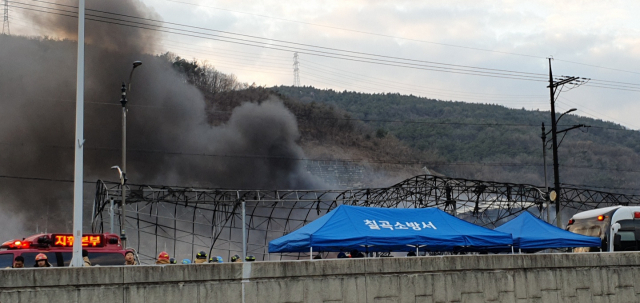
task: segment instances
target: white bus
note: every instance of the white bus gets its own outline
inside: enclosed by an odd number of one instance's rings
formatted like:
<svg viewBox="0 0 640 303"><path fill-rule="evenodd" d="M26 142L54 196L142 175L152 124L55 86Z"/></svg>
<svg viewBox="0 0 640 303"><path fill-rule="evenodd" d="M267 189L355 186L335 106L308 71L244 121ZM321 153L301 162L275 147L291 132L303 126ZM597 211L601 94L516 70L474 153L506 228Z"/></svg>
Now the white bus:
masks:
<svg viewBox="0 0 640 303"><path fill-rule="evenodd" d="M599 237L602 241L602 246L603 251L640 251L640 206L614 206L586 211L575 214L568 222L567 230L576 233L589 236ZM597 248L575 248L574 252L600 251Z"/></svg>

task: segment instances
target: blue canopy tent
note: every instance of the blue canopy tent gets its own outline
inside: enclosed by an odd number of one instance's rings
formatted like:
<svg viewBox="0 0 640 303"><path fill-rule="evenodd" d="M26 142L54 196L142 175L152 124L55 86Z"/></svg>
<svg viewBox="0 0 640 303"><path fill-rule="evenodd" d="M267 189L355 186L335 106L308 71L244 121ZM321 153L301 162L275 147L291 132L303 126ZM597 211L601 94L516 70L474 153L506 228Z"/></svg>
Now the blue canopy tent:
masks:
<svg viewBox="0 0 640 303"><path fill-rule="evenodd" d="M577 247L601 247L601 238L595 237L585 236L561 229L542 220L525 211L517 217L494 229L496 231L513 234L514 249L519 249L527 251L536 251L546 249Z"/></svg>
<svg viewBox="0 0 640 303"><path fill-rule="evenodd" d="M269 252L274 253L318 251L332 252L356 249L369 252L414 251L418 247L423 251L475 251L494 248L509 248L512 244L512 238L510 234L495 231L475 225L452 216L436 208L412 209L397 209L362 207L341 205L327 214L289 234L269 242Z"/></svg>

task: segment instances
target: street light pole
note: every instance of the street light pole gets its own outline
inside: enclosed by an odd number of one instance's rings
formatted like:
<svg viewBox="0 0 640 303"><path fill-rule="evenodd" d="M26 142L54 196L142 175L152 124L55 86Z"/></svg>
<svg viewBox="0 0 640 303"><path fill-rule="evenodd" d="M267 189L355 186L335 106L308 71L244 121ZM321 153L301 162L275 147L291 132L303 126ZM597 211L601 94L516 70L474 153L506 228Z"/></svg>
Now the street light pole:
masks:
<svg viewBox="0 0 640 303"><path fill-rule="evenodd" d="M79 0L78 11L77 74L76 113L76 126L74 143L75 147L74 180L74 188L73 235L74 237L72 259L70 265L74 267L82 267L84 263L82 256L82 237L83 215L83 157L84 135L84 47L85 25L85 0Z"/></svg>
<svg viewBox="0 0 640 303"><path fill-rule="evenodd" d="M121 234L121 239L125 248L126 248L126 234L125 230L126 220L126 212L125 208L126 204L126 190L125 186L126 182L126 125L126 116L127 112L126 105L128 101L127 98L127 84L123 82L121 89L122 95L120 102L122 105L122 157L121 180L121 207L122 211ZM134 61L132 69L130 73L128 85L128 90L131 91L131 82L133 73L136 67L142 65L142 61Z"/></svg>
<svg viewBox="0 0 640 303"><path fill-rule="evenodd" d="M124 247L126 248L126 233L125 229L126 221L126 212L125 208L126 202L126 191L125 187L126 179L126 110L126 105L127 101L126 92L127 90L124 82L121 89L122 93L122 97L120 101L122 105L122 161L121 184L121 214L122 218L121 225L121 232L120 236Z"/></svg>

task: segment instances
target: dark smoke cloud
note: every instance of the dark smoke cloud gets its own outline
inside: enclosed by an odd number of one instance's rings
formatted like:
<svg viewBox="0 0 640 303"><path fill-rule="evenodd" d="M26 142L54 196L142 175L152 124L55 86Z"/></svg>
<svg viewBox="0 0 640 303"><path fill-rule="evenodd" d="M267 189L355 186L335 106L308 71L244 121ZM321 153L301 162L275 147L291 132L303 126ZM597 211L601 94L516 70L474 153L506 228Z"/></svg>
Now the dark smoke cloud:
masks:
<svg viewBox="0 0 640 303"><path fill-rule="evenodd" d="M153 53L155 44L159 40L160 32L133 27L113 24L128 21L140 22L140 20L127 17L131 16L148 19L161 20L161 18L155 11L138 0L87 0L86 5L86 18L104 21L100 22L87 20L85 27L85 37L86 43L99 46L109 50ZM67 16L76 14L58 11L51 11L59 14L51 14L38 11L21 11L29 18L34 25L51 34L56 38L77 40L78 20ZM57 5L49 6L71 12L78 12L74 7L78 6L78 0L57 0ZM147 22L152 24L156 22Z"/></svg>
<svg viewBox="0 0 640 303"><path fill-rule="evenodd" d="M109 168L113 165L120 165L121 120L120 89L122 81L127 80L133 60L142 60L144 65L136 69L129 98L128 127L128 178L130 183L142 183L233 188L321 188L321 184L303 170L300 159L305 156L296 142L299 136L295 118L276 98L259 104L247 103L235 109L229 121L215 128L206 123L203 94L183 80L164 59L151 55L142 55L158 37L136 29L88 22L86 55L85 96L85 180L94 181L98 178L117 181L117 174ZM73 180L75 122L76 43L72 41L58 41L0 36L0 175ZM35 232L35 225L47 225L49 230L67 229L71 218L68 214L72 204L72 182L20 180L0 177L0 211L24 215L25 228ZM153 15L137 1L111 1L89 1L88 8L145 16ZM74 32L74 22L61 17L34 15L34 21L70 38ZM94 187L88 184L85 188L85 227L89 211Z"/></svg>

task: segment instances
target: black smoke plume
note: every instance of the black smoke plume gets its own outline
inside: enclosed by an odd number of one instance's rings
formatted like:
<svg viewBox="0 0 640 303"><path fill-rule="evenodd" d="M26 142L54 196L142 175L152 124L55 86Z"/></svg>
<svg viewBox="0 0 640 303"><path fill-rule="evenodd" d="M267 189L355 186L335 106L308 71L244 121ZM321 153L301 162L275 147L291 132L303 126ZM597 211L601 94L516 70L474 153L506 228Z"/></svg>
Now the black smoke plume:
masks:
<svg viewBox="0 0 640 303"><path fill-rule="evenodd" d="M85 180L91 182L100 179L117 181L117 173L109 168L114 165L121 165L121 119L120 90L123 80L127 82L133 61L140 60L144 64L135 70L128 98L128 152L127 175L129 183L208 187L271 189L318 188L322 185L302 169L303 152L296 142L299 136L295 117L276 99L260 103L246 103L234 110L229 120L219 126L212 126L207 123L203 95L172 68L166 59L149 54L159 50L154 47L160 38L156 32L111 24L86 21L85 110ZM60 40L6 36L0 36L0 177L0 211L9 215L1 218L19 218L10 224L14 226L24 223L25 235L36 230L70 231L73 183L64 180L73 180L75 121L76 61L76 40L77 19L33 12L27 15L33 22L55 33ZM86 8L156 19L160 18L137 0L111 0L107 1L88 1ZM93 197L93 185L87 184L85 188L85 231ZM74 6L76 1L61 1Z"/></svg>

